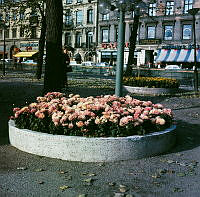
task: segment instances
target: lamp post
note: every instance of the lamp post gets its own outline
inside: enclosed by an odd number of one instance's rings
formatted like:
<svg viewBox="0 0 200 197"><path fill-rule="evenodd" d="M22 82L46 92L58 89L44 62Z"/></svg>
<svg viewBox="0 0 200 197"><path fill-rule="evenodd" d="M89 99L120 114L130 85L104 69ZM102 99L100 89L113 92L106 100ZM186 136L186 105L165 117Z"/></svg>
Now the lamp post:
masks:
<svg viewBox="0 0 200 197"><path fill-rule="evenodd" d="M193 19L193 34L194 50L194 91L197 92L198 92L198 75L197 64L197 60L196 45L196 35L195 20L195 16L198 12L200 9L198 8L193 8L189 10L188 13L192 15Z"/></svg>
<svg viewBox="0 0 200 197"><path fill-rule="evenodd" d="M144 2L141 0L118 0L113 2L114 1L108 0L100 0L99 5L99 12L102 14L106 14L110 12L111 11L118 10L119 12L119 18L118 31L117 50L117 61L116 76L115 91L115 95L120 97L121 95L122 97L122 84L123 74L124 56L124 52L125 32L125 21L124 23L125 16L125 12L128 11L133 11L140 8L140 4L142 6L144 6ZM111 4L112 1L114 4Z"/></svg>

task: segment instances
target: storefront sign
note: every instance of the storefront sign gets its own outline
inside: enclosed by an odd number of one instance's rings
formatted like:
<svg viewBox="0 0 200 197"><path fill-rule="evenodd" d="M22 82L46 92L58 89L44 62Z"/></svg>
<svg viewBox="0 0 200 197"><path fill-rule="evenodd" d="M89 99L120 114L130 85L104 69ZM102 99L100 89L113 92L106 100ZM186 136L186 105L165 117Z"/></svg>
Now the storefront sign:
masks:
<svg viewBox="0 0 200 197"><path fill-rule="evenodd" d="M194 45L192 44L188 44L190 45L176 45L162 46L162 49L194 49ZM200 45L196 45L196 49L200 49Z"/></svg>
<svg viewBox="0 0 200 197"><path fill-rule="evenodd" d="M38 47L38 43L20 43L20 48L23 47Z"/></svg>
<svg viewBox="0 0 200 197"><path fill-rule="evenodd" d="M140 39L139 42L140 45L149 45L160 44L161 42L161 40L159 39Z"/></svg>
<svg viewBox="0 0 200 197"><path fill-rule="evenodd" d="M103 43L102 42L101 47L105 49L109 48L112 49L116 49L117 47L117 42L113 42L115 43ZM126 42L124 46L126 48L130 47L129 46L129 42Z"/></svg>

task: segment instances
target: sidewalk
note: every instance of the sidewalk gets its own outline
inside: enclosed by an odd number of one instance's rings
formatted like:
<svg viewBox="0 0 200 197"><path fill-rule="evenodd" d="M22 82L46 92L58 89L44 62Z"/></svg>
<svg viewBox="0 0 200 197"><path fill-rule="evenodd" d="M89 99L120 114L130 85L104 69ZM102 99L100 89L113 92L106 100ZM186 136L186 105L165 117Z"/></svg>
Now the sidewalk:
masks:
<svg viewBox="0 0 200 197"><path fill-rule="evenodd" d="M174 97L170 98L162 97L140 97L140 99L150 99L155 103L159 102L168 107L173 109L175 119L177 123L177 145L169 152L160 156L142 159L107 163L93 163L71 162L47 158L22 152L9 145L8 140L8 129L7 122L12 110L13 106L24 105L26 101L29 102L33 101L37 96L41 95L42 85L37 83L9 81L0 81L0 197L8 196L11 197L53 197L59 196L76 197L80 196L97 197L119 196L160 197L198 197L200 192L199 182L200 174L200 98L190 97ZM105 92L101 89L80 88L69 88L72 93L78 93L82 96L109 94L115 93L110 91Z"/></svg>

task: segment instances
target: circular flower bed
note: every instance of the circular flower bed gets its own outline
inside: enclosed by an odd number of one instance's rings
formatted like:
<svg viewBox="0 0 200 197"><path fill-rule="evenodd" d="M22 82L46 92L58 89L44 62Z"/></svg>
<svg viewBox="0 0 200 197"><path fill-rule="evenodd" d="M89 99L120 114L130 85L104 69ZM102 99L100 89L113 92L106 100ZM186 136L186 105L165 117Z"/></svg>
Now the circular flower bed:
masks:
<svg viewBox="0 0 200 197"><path fill-rule="evenodd" d="M44 97L37 97L37 102L32 103L22 108L13 108L14 116L11 117L15 122L16 127L20 129L28 129L34 131L71 136L102 137L121 137L137 135L142 135L164 130L172 125L173 116L171 109L166 109L160 104L154 104L150 101L142 101L135 99L130 96L120 97L109 95L103 96L82 98L78 95L72 95L67 96L58 92L47 93Z"/></svg>
<svg viewBox="0 0 200 197"><path fill-rule="evenodd" d="M123 80L123 85L128 86L138 87L155 88L172 88L170 89L178 88L180 85L178 81L179 80L174 79L159 77L124 77Z"/></svg>

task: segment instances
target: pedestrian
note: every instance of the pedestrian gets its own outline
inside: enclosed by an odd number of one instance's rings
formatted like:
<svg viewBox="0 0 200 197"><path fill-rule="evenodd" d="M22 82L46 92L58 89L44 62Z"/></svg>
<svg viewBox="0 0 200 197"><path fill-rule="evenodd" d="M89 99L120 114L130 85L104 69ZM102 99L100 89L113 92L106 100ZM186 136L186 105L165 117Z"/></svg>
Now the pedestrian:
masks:
<svg viewBox="0 0 200 197"><path fill-rule="evenodd" d="M70 67L70 58L68 50L65 48L64 47L63 59L64 73L64 85L67 86L67 72L71 72L72 71L72 67Z"/></svg>

